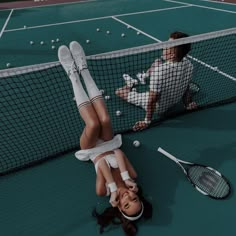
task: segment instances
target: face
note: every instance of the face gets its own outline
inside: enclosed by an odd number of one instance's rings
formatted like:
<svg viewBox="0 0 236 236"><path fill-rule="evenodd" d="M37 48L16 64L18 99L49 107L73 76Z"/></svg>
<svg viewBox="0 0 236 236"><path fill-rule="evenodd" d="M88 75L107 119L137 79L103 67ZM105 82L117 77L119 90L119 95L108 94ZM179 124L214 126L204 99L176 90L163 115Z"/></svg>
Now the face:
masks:
<svg viewBox="0 0 236 236"><path fill-rule="evenodd" d="M119 203L118 208L127 215L130 216L134 215L140 211L141 209L141 203L139 198L137 194L126 188L120 188L119 191Z"/></svg>
<svg viewBox="0 0 236 236"><path fill-rule="evenodd" d="M162 56L164 60L170 61L174 59L175 55L174 50L175 52L174 48L166 48L164 49L163 50L163 56ZM174 39L170 38L169 37L169 41Z"/></svg>

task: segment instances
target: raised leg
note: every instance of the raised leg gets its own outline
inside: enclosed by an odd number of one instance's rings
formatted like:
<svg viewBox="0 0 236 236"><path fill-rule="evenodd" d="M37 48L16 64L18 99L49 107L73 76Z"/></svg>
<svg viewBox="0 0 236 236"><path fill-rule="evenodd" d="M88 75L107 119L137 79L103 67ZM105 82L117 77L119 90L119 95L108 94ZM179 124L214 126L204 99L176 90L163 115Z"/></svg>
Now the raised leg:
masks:
<svg viewBox="0 0 236 236"><path fill-rule="evenodd" d="M83 77L85 84L86 87L88 92L89 98L91 102L99 120L101 127L99 137L105 141L111 140L113 137L113 133L111 121L104 101L100 91L97 86L92 77L87 67L86 57L84 53L83 49L79 43L74 41L70 43L70 50L74 59L81 76Z"/></svg>
<svg viewBox="0 0 236 236"><path fill-rule="evenodd" d="M80 143L81 149L86 149L91 148L95 146L99 136L100 132L100 123L97 114L92 105L89 98L84 90L80 80L80 78L75 67L75 64L69 49L65 46L61 46L58 51L58 56L61 63L71 81L76 101L80 114L85 123L85 127L80 139Z"/></svg>

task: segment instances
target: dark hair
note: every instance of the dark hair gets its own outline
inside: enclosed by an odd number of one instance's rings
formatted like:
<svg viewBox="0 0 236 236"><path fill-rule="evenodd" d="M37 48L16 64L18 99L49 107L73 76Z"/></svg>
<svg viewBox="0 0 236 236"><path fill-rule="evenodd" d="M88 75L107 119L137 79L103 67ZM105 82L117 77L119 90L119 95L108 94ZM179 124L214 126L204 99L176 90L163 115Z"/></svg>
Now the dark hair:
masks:
<svg viewBox="0 0 236 236"><path fill-rule="evenodd" d="M110 225L110 224L119 225L121 224L124 231L127 236L135 236L138 230L136 225L135 225L134 221L130 221L123 216L119 210L118 207L108 207L100 214L94 209L92 214L97 220L97 222L100 226L100 233L104 233L104 228ZM142 196L142 192L139 187L139 191L137 194L142 202L144 207L144 209L142 217L146 219L148 219L152 217L152 205Z"/></svg>
<svg viewBox="0 0 236 236"><path fill-rule="evenodd" d="M181 45L175 47L175 51L176 59L177 61L181 61L187 54L191 49L191 44L190 43ZM174 39L178 39L187 37L190 35L177 31L175 32L174 32L170 34L170 38Z"/></svg>

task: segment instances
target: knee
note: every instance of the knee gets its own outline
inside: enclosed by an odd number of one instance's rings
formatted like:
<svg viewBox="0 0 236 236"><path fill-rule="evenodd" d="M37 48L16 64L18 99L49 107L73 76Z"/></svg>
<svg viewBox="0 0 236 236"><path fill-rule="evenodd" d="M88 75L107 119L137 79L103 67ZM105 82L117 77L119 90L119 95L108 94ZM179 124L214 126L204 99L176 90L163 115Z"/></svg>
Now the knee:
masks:
<svg viewBox="0 0 236 236"><path fill-rule="evenodd" d="M86 125L93 133L97 133L100 132L101 125L98 119L89 119L91 120L87 120Z"/></svg>
<svg viewBox="0 0 236 236"><path fill-rule="evenodd" d="M100 122L101 122L101 126L103 127L107 127L111 125L111 120L109 115L103 115L105 116L101 117Z"/></svg>

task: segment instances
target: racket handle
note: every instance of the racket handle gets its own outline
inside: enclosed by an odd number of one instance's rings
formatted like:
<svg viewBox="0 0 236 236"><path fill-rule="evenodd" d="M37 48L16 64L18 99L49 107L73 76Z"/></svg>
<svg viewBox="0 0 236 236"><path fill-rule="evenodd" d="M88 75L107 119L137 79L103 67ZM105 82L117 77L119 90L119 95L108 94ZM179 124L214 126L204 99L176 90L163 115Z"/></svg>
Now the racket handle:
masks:
<svg viewBox="0 0 236 236"><path fill-rule="evenodd" d="M159 147L157 151L161 153L172 160L178 163L178 159L166 151L160 147Z"/></svg>

